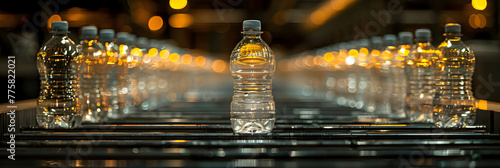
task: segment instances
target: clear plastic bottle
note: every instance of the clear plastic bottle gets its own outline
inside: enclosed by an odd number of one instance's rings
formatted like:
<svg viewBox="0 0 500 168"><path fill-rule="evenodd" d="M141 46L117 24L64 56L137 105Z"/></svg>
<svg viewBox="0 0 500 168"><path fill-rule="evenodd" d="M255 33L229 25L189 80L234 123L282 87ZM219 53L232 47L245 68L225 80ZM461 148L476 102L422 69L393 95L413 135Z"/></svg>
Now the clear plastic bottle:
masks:
<svg viewBox="0 0 500 168"><path fill-rule="evenodd" d="M118 66L118 74L120 86L119 91L119 97L120 103L123 103L122 114L127 115L135 111L134 102L134 98L131 92L132 83L131 76L129 69L131 67L130 63L133 59L130 52L129 39L129 34L126 32L118 32L116 35L116 44L118 45L120 58L119 60L122 64Z"/></svg>
<svg viewBox="0 0 500 168"><path fill-rule="evenodd" d="M375 66L379 71L379 84L380 84L378 89L381 89L382 95L377 98L377 113L382 116L389 117L394 117L392 106L392 102L394 97L395 78L392 71L393 69L393 56L397 54L397 40L396 35L392 34L384 35L384 42L386 47L384 51L377 57L377 62Z"/></svg>
<svg viewBox="0 0 500 168"><path fill-rule="evenodd" d="M233 78L234 86L234 95L231 104L231 122L234 133L268 133L272 131L275 121L275 105L272 94L272 80L275 69L275 56L269 47L261 38L261 23L257 20L245 20L243 23L243 38L236 46L232 52L230 60L230 67Z"/></svg>
<svg viewBox="0 0 500 168"><path fill-rule="evenodd" d="M102 29L99 34L100 36L101 42L105 48L105 55L107 56L108 60L106 65L108 70L106 77L107 81L106 80L107 86L106 91L109 91L105 94L109 97L109 102L110 108L108 108L107 117L112 119L116 119L122 117L122 112L124 105L124 99L120 100L120 95L121 89L123 84L122 84L120 79L125 75L121 73L124 71L120 71L126 64L126 56L122 57L119 53L119 48L115 41L115 34L114 30L110 29Z"/></svg>
<svg viewBox="0 0 500 168"><path fill-rule="evenodd" d="M40 76L41 83L40 90L40 95L37 104L36 118L39 125L45 128L53 129L54 128L73 128L79 126L81 122L81 114L79 110L78 97L77 88L78 90L78 71L81 59L77 48L74 42L67 36L68 32L68 23L65 21L53 21L51 27L53 36L41 47L37 55L37 66Z"/></svg>
<svg viewBox="0 0 500 168"><path fill-rule="evenodd" d="M370 71L368 68L368 64L370 61L370 55L369 57L370 51L369 53L370 40L366 39L360 39L358 42L359 47L358 48L358 53L356 59L356 65L354 71L358 76L357 88L356 99L356 105L355 107L359 109L365 109L366 111L366 105L368 104L369 100L369 87L371 83L370 82Z"/></svg>
<svg viewBox="0 0 500 168"><path fill-rule="evenodd" d="M438 47L438 51L437 53L441 59L435 59L436 63L440 68L436 73L436 90L433 102L433 116L435 124L439 127L464 127L474 124L476 115L475 100L471 88L471 82L475 64L475 57L471 49L461 41L461 26L456 23L448 23L445 27L445 39Z"/></svg>
<svg viewBox="0 0 500 168"><path fill-rule="evenodd" d="M411 32L399 32L398 36L400 44L398 45L397 52L392 59L392 69L391 71L393 75L394 79L394 88L392 104L392 109L395 117L400 118L405 118L406 116L405 108L406 100L406 92L407 82L405 70L406 62L406 57L411 53L411 49L413 42L413 36Z"/></svg>
<svg viewBox="0 0 500 168"><path fill-rule="evenodd" d="M379 66L377 66L377 60L380 55L381 51L383 51L384 50L383 45L383 41L382 37L376 36L375 36L370 39L371 44L371 48L370 53L368 57L368 62L367 67L369 70L369 78L370 84L368 90L369 88L369 101L367 102L366 109L367 112L378 112L377 110L379 109L382 91L382 88L380 82L380 78L381 76Z"/></svg>
<svg viewBox="0 0 500 168"><path fill-rule="evenodd" d="M435 68L440 68L431 63L433 59L437 58L435 53L436 49L430 42L431 40L431 31L428 29L417 29L415 32L416 44L412 47L411 54L406 59L406 68L405 68L407 75L408 83L406 111L410 121L417 122L432 123L432 103L435 89L434 80L434 74Z"/></svg>
<svg viewBox="0 0 500 168"><path fill-rule="evenodd" d="M81 109L83 113L83 121L93 123L105 121L107 117L107 113L109 105L107 94L108 93L106 85L107 67L108 58L105 53L105 49L97 37L97 28L94 26L86 26L82 28L82 40L79 45L80 51L82 55L82 62L81 73L82 77L81 88L82 96L81 105Z"/></svg>

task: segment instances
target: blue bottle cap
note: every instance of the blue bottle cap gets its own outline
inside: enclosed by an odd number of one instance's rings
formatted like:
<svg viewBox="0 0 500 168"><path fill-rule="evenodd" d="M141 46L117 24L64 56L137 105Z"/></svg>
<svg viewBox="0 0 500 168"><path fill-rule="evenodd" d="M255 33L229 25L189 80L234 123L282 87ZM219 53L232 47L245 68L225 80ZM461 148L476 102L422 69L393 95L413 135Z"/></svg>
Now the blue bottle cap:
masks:
<svg viewBox="0 0 500 168"><path fill-rule="evenodd" d="M110 42L114 40L115 33L114 30L110 29L104 29L100 30L100 35L99 33L101 41L106 42Z"/></svg>
<svg viewBox="0 0 500 168"><path fill-rule="evenodd" d="M51 29L54 34L59 35L63 35L67 34L68 30L68 22L66 21L53 21L51 24Z"/></svg>
<svg viewBox="0 0 500 168"><path fill-rule="evenodd" d="M383 36L384 40L385 46L396 46L397 44L397 40L396 35L392 34L387 34Z"/></svg>
<svg viewBox="0 0 500 168"><path fill-rule="evenodd" d="M82 38L85 39L95 39L97 36L97 27L93 26L86 26L82 28Z"/></svg>
<svg viewBox="0 0 500 168"><path fill-rule="evenodd" d="M244 21L243 22L243 30L246 31L251 31L249 30L256 31L260 31L261 29L261 22L258 20L246 20Z"/></svg>
<svg viewBox="0 0 500 168"><path fill-rule="evenodd" d="M370 40L368 39L362 39L358 40L359 47L362 48L369 48L370 46Z"/></svg>
<svg viewBox="0 0 500 168"><path fill-rule="evenodd" d="M123 44L128 43L129 35L129 33L125 32L118 32L116 35L117 39L117 43L119 44Z"/></svg>
<svg viewBox="0 0 500 168"><path fill-rule="evenodd" d="M149 40L145 37L139 37L138 40L137 45L138 43L138 47L143 48L147 48L149 43Z"/></svg>
<svg viewBox="0 0 500 168"><path fill-rule="evenodd" d="M431 31L428 29L417 29L415 32L415 36L417 41L420 42L429 42L431 39Z"/></svg>
<svg viewBox="0 0 500 168"><path fill-rule="evenodd" d="M371 43L373 48L375 49L379 49L383 47L383 42L382 37L378 36L373 36L371 39Z"/></svg>
<svg viewBox="0 0 500 168"><path fill-rule="evenodd" d="M402 45L411 45L413 40L413 36L411 32L400 32L398 35L399 40Z"/></svg>
<svg viewBox="0 0 500 168"><path fill-rule="evenodd" d="M447 23L445 26L445 33L456 33L460 34L461 32L461 25L457 23Z"/></svg>

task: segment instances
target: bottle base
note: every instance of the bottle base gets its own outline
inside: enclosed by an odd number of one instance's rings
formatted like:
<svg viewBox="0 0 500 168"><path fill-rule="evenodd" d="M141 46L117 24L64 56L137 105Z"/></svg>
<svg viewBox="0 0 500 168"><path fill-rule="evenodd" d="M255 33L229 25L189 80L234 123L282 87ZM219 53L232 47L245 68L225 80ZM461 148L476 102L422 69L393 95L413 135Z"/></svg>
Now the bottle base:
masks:
<svg viewBox="0 0 500 168"><path fill-rule="evenodd" d="M243 134L253 134L270 133L273 129L275 121L274 119L239 119L231 118L231 123L233 130L234 133Z"/></svg>

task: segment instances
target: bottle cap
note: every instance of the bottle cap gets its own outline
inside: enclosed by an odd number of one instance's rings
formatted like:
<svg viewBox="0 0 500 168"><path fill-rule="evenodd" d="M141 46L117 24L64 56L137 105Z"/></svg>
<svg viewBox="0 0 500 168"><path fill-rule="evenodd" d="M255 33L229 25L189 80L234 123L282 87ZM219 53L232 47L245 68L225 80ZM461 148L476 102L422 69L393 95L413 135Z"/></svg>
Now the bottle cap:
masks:
<svg viewBox="0 0 500 168"><path fill-rule="evenodd" d="M149 46L152 48L160 48L159 45L160 47L160 42L158 40L152 39L149 41Z"/></svg>
<svg viewBox="0 0 500 168"><path fill-rule="evenodd" d="M371 43L373 48L375 49L379 49L383 47L383 42L382 37L378 36L375 36L371 38Z"/></svg>
<svg viewBox="0 0 500 168"><path fill-rule="evenodd" d="M369 48L370 44L370 40L366 39L362 39L358 40L359 47L362 48Z"/></svg>
<svg viewBox="0 0 500 168"><path fill-rule="evenodd" d="M415 36L417 41L420 42L429 42L431 39L431 31L428 29L417 29L415 32Z"/></svg>
<svg viewBox="0 0 500 168"><path fill-rule="evenodd" d="M387 34L383 36L384 40L385 46L396 46L397 44L397 40L396 35L392 34Z"/></svg>
<svg viewBox="0 0 500 168"><path fill-rule="evenodd" d="M349 49L356 49L360 46L359 45L358 41L356 41L352 40L354 41L349 41L348 45L349 43Z"/></svg>
<svg viewBox="0 0 500 168"><path fill-rule="evenodd" d="M457 23L447 23L445 26L445 33L456 33L460 34L461 32L461 25Z"/></svg>
<svg viewBox="0 0 500 168"><path fill-rule="evenodd" d="M137 36L134 34L129 34L128 38L128 42L131 44L135 44L137 39Z"/></svg>
<svg viewBox="0 0 500 168"><path fill-rule="evenodd" d="M138 43L138 47L143 48L147 48L149 43L149 40L145 37L139 37L138 40L137 45Z"/></svg>
<svg viewBox="0 0 500 168"><path fill-rule="evenodd" d="M51 29L54 34L59 35L63 35L67 34L68 30L68 22L66 21L53 21L51 24Z"/></svg>
<svg viewBox="0 0 500 168"><path fill-rule="evenodd" d="M110 42L114 40L115 33L114 30L110 29L104 29L100 30L100 35L99 33L101 41L106 42Z"/></svg>
<svg viewBox="0 0 500 168"><path fill-rule="evenodd" d="M413 36L411 32L400 32L398 35L400 43L400 44L407 45L411 45L413 40Z"/></svg>
<svg viewBox="0 0 500 168"><path fill-rule="evenodd" d="M117 36L117 43L119 44L123 44L127 43L129 38L129 34L126 32L118 32L116 36Z"/></svg>
<svg viewBox="0 0 500 168"><path fill-rule="evenodd" d="M82 38L85 39L95 39L97 36L97 27L93 26L86 26L82 28Z"/></svg>
<svg viewBox="0 0 500 168"><path fill-rule="evenodd" d="M247 20L243 21L243 30L246 31L260 31L261 29L261 22L258 20Z"/></svg>

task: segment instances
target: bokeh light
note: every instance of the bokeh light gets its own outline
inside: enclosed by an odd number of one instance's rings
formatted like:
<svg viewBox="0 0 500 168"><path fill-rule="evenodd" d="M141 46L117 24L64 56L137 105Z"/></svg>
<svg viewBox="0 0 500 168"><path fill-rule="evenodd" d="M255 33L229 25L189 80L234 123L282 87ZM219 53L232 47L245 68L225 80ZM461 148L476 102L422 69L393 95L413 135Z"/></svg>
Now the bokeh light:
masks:
<svg viewBox="0 0 500 168"><path fill-rule="evenodd" d="M55 21L61 21L61 17L59 15L55 14L53 15L48 19L47 24L49 29L51 29L51 23Z"/></svg>
<svg viewBox="0 0 500 168"><path fill-rule="evenodd" d="M180 13L179 14L175 14L171 16L170 15L169 21L169 25L174 28L184 28L188 27L192 24L193 20L192 16L190 14L186 14Z"/></svg>
<svg viewBox="0 0 500 168"><path fill-rule="evenodd" d="M186 1L188 0L170 0L169 3L169 4L172 9L178 9L176 10L182 9L186 7L188 2Z"/></svg>
<svg viewBox="0 0 500 168"><path fill-rule="evenodd" d="M159 16L154 16L150 18L148 22L148 26L150 30L155 31L161 29L163 25L163 19Z"/></svg>
<svg viewBox="0 0 500 168"><path fill-rule="evenodd" d="M471 3L474 8L474 9L479 10L484 10L487 6L487 0L472 0L472 2Z"/></svg>

